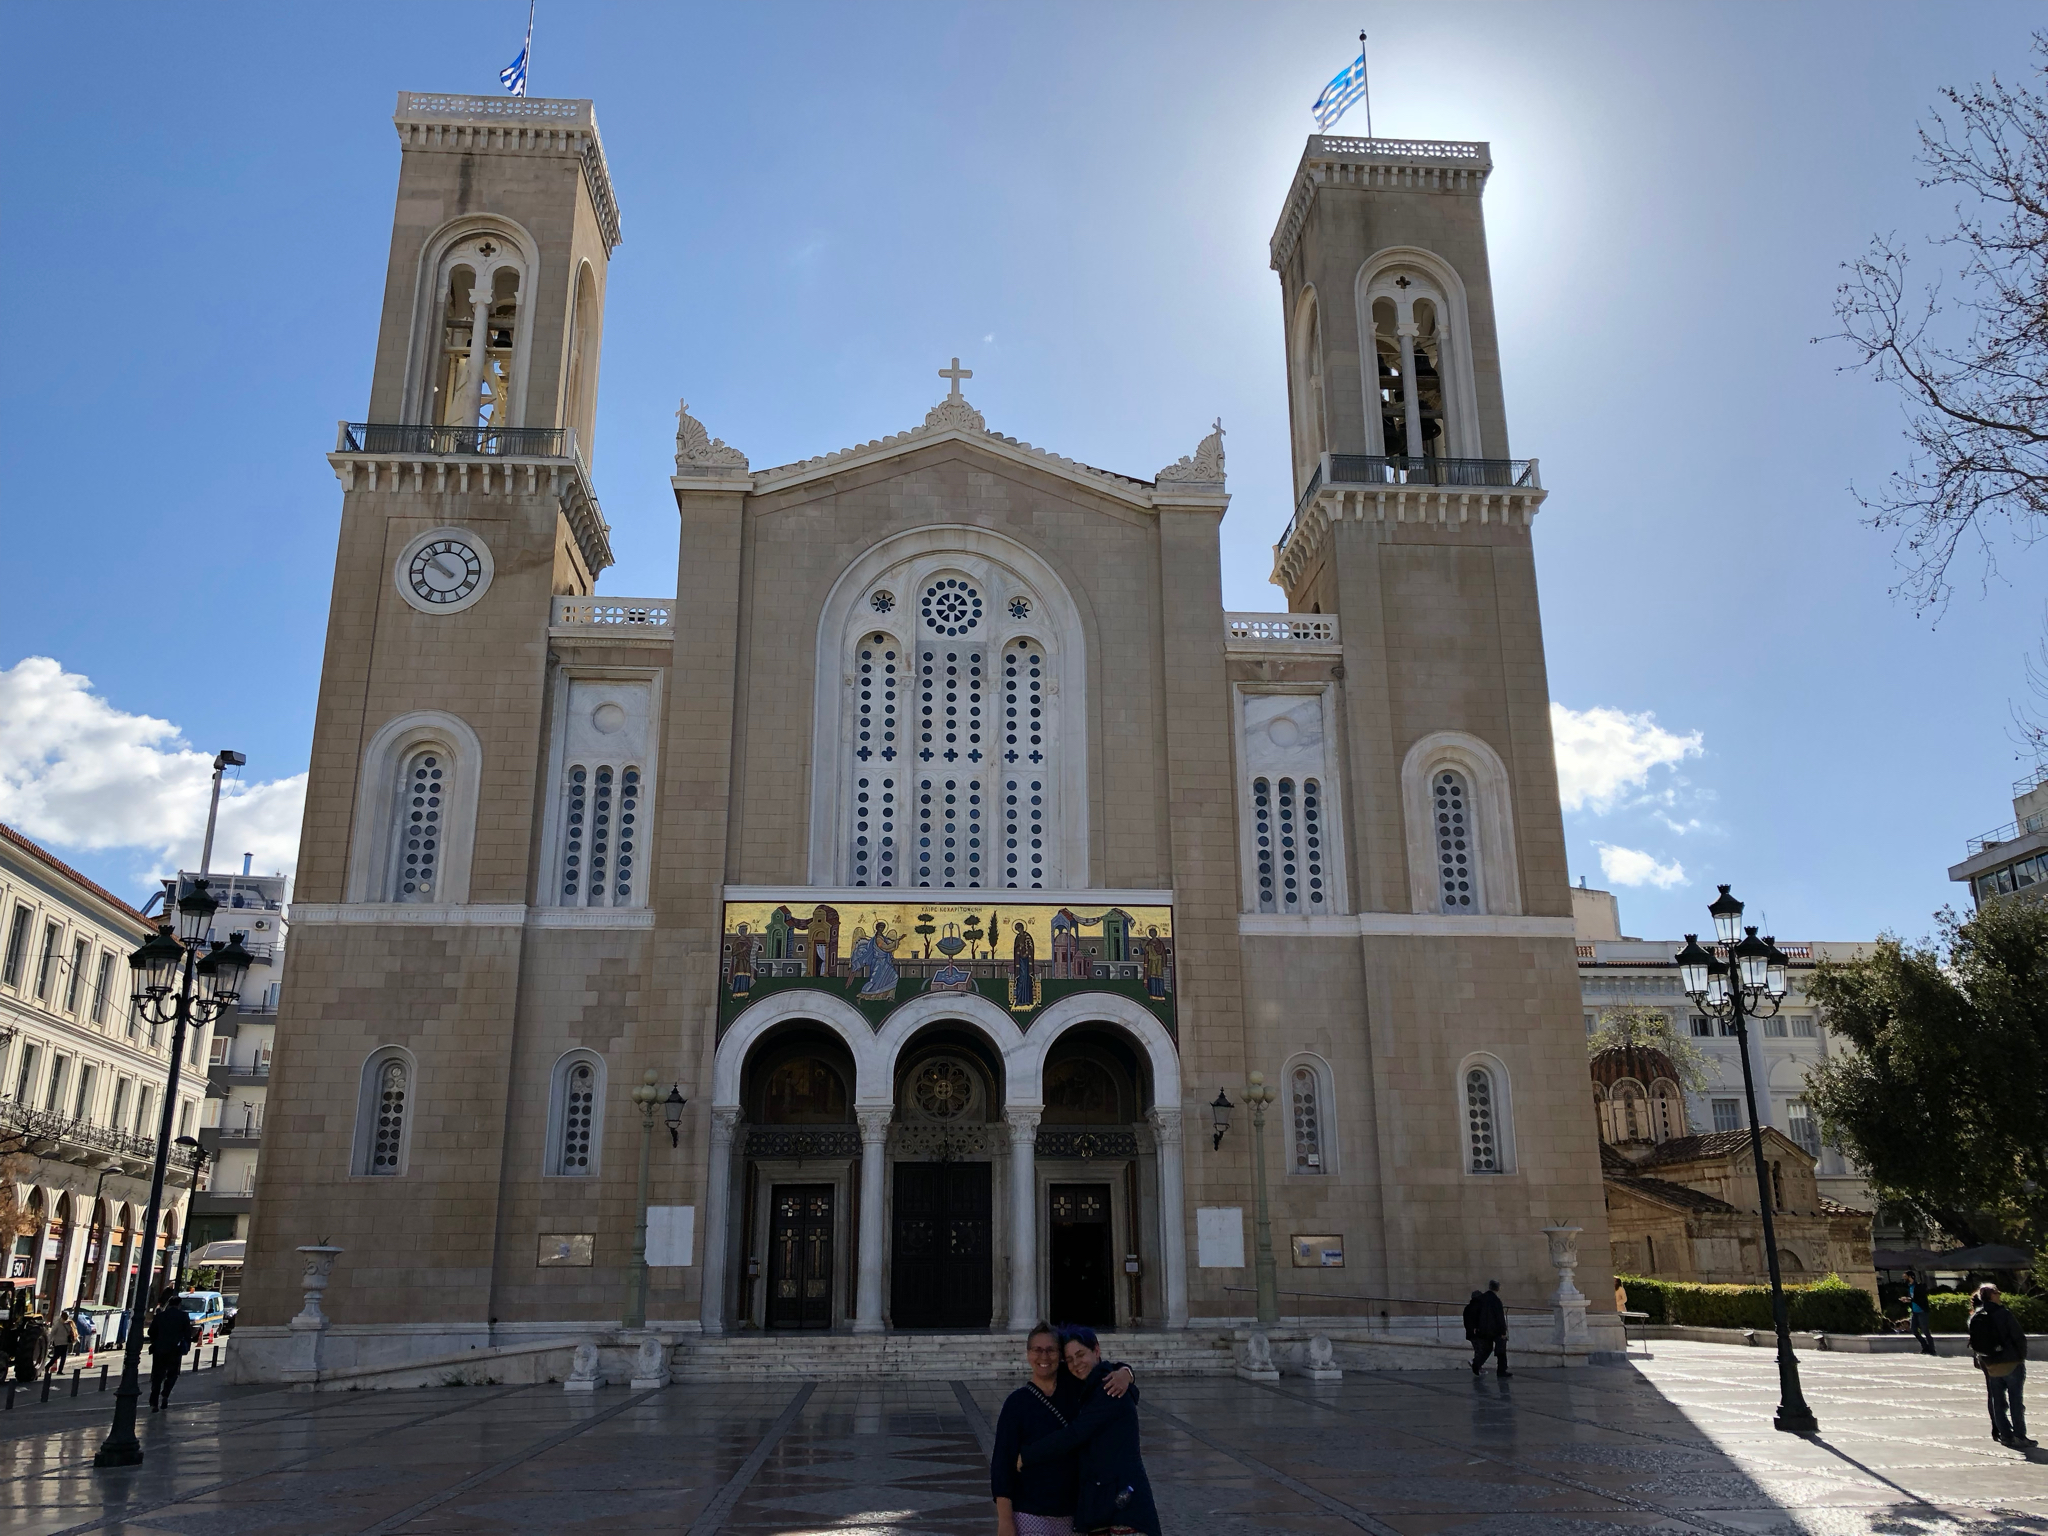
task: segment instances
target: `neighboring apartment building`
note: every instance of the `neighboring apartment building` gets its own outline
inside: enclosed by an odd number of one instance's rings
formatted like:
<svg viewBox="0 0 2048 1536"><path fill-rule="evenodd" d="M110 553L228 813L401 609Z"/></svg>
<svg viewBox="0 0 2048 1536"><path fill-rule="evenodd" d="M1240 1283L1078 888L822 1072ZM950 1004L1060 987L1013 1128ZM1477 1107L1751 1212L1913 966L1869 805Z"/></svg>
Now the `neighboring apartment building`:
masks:
<svg viewBox="0 0 2048 1536"><path fill-rule="evenodd" d="M1968 841L1966 859L1948 869L1949 879L1967 885L1978 908L1998 896L2019 893L2048 896L2048 765L2042 765L2013 784L2013 821Z"/></svg>
<svg viewBox="0 0 2048 1536"><path fill-rule="evenodd" d="M9 827L0 826L0 1175L0 1223L11 1205L14 1222L7 1274L33 1280L43 1306L88 1302L123 1305L135 1271L169 1063L169 1029L143 1019L130 1001L129 953L154 932L157 923ZM179 1241L191 1177L189 1160L174 1154L158 1241L167 1248ZM206 1049L203 1037L191 1045L174 1120L174 1135L196 1131L205 1079L197 1069Z"/></svg>
<svg viewBox="0 0 2048 1536"><path fill-rule="evenodd" d="M209 1160L205 1187L193 1198L192 1245L247 1236L264 1120L279 996L283 977L287 882L283 874L251 875L245 854L242 874L211 873L208 889L222 903L214 922L214 936L225 940L232 931L245 933L244 943L254 959L238 1008L214 1022L207 1059L206 1098L198 1139ZM180 882L198 878L189 872L179 875Z"/></svg>
<svg viewBox="0 0 2048 1536"><path fill-rule="evenodd" d="M1709 1057L1714 1078L1703 1091L1686 1090L1686 1112L1691 1125L1703 1133L1746 1129L1741 1059L1732 1028L1699 1014L1681 989L1675 958L1683 939L1645 940L1620 935L1616 898L1609 892L1587 889L1583 883L1572 891L1578 934L1578 964L1587 1034L1595 1029L1603 1010L1630 1003L1660 1009ZM1841 1047L1830 1040L1820 1009L1806 997L1802 979L1822 959L1845 961L1869 954L1871 943L1782 941L1778 944L1788 957L1788 993L1775 1017L1752 1021L1753 1067L1760 1117L1815 1158L1818 1194L1840 1206L1874 1212L1877 1204L1861 1172L1836 1149L1821 1142L1818 1122L1803 1099L1807 1071Z"/></svg>

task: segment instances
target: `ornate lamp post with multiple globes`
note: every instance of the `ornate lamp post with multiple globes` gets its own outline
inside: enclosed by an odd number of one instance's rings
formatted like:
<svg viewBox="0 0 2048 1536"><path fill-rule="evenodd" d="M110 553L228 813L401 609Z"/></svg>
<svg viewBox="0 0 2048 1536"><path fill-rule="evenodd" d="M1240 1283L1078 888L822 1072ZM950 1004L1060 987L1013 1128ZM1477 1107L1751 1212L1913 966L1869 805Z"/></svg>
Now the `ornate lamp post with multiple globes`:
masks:
<svg viewBox="0 0 2048 1536"><path fill-rule="evenodd" d="M152 1273L188 1027L203 1027L235 1005L252 959L242 942L246 935L236 931L225 944L206 938L220 903L209 893L207 880L195 878L188 893L176 903L176 932L169 923L130 955L136 1008L154 1024L172 1024L168 1070L134 1292L134 1313L127 1336L112 1428L93 1461L99 1467L138 1465L145 1458L135 1430L140 1356L147 1328L154 1278Z"/></svg>
<svg viewBox="0 0 2048 1536"><path fill-rule="evenodd" d="M1732 1021L1741 1056L1752 1160L1756 1175L1775 1326L1781 1399L1774 1417L1774 1428L1789 1433L1816 1433L1818 1424L1802 1393L1797 1364L1790 1340L1789 1319L1775 1237L1772 1184L1766 1165L1755 1095L1747 1019L1775 1016L1786 993L1786 958L1770 937L1759 938L1756 926L1742 927L1743 905L1724 883L1710 909L1718 942L1729 957L1725 963L1699 944L1696 934L1687 934L1685 947L1676 957L1683 990L1703 1013L1720 1021Z"/></svg>

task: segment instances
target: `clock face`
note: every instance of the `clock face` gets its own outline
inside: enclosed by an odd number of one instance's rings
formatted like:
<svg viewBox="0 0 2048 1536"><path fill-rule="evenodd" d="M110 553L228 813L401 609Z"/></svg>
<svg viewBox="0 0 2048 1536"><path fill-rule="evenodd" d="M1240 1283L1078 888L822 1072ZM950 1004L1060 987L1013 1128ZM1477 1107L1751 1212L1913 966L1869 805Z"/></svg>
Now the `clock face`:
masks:
<svg viewBox="0 0 2048 1536"><path fill-rule="evenodd" d="M454 538L437 538L425 544L413 553L406 570L406 579L413 593L426 605L450 605L459 603L476 592L484 579L484 560L471 545Z"/></svg>

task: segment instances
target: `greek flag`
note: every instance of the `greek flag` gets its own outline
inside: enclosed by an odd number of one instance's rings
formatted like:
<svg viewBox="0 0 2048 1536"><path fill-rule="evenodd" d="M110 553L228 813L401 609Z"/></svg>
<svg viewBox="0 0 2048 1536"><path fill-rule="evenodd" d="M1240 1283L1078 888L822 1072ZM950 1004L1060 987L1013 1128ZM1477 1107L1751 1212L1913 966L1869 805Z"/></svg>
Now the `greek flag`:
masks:
<svg viewBox="0 0 2048 1536"><path fill-rule="evenodd" d="M501 83L506 91L514 97L524 97L526 93L528 64L531 46L533 15L533 6L530 2L528 29L524 45L520 53L512 63L500 72Z"/></svg>
<svg viewBox="0 0 2048 1536"><path fill-rule="evenodd" d="M1345 110L1366 91L1366 72L1364 55L1362 50L1360 56L1349 64L1330 81L1311 108L1320 131L1326 132L1345 114Z"/></svg>

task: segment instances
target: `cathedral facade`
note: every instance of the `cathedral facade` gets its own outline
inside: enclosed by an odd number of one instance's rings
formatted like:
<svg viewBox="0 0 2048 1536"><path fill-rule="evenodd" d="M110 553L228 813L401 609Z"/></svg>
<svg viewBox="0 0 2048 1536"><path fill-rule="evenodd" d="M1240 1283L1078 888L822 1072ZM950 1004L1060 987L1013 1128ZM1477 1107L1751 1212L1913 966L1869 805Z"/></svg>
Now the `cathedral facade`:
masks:
<svg viewBox="0 0 2048 1536"><path fill-rule="evenodd" d="M1162 1329L1251 1316L1258 1246L1249 1074L1268 1083L1266 1191L1285 1314L1365 1314L1372 1298L1458 1299L1495 1277L1514 1303L1541 1307L1558 1288L1546 1226L1585 1228L1585 1291L1606 1296L1605 1243L1531 542L1544 490L1507 444L1481 207L1486 145L1311 138L1271 241L1286 332L1297 507L1272 518L1284 614L1223 611L1218 532L1229 505L1221 427L1150 479L1091 467L1001 434L971 404L957 359L925 420L894 436L765 469L680 409L673 483L682 543L673 598L598 596L611 546L590 471L606 280L621 228L590 102L402 95L397 208L368 420L343 425L331 460L344 502L266 1140L237 1343L252 1375L335 1370L645 1325L659 1334L1022 1328L1040 1319ZM307 1273L327 1276L324 1309L302 1307Z"/></svg>

